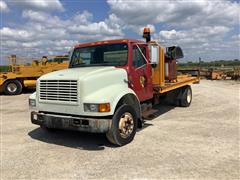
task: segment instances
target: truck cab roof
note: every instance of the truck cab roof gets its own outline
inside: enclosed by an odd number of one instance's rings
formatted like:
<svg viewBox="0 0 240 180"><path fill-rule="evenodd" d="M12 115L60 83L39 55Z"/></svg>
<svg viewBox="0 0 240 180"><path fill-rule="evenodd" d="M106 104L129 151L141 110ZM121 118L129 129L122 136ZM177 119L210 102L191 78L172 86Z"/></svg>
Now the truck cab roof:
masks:
<svg viewBox="0 0 240 180"><path fill-rule="evenodd" d="M131 39L118 39L116 40L109 40L99 41L84 43L78 44L73 47L75 48L86 47L100 45L104 44L108 44L123 43L145 43L144 41Z"/></svg>

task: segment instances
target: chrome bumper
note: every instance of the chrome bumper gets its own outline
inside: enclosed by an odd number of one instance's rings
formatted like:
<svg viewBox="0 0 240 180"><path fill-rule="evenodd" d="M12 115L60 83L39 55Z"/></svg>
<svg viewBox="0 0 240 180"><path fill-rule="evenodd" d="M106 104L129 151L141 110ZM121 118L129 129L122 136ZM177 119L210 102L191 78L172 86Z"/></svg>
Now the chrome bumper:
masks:
<svg viewBox="0 0 240 180"><path fill-rule="evenodd" d="M95 118L77 117L69 116L54 114L41 113L33 111L31 113L31 122L34 124L51 128L62 129L80 131L88 132L101 133L105 133L110 129L111 125L111 119L106 119L98 118L100 119Z"/></svg>

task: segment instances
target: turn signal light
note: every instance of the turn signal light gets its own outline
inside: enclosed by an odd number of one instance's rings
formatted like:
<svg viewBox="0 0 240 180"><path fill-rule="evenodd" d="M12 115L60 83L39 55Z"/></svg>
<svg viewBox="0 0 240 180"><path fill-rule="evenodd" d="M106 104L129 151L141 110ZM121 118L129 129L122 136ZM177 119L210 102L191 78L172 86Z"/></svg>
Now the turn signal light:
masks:
<svg viewBox="0 0 240 180"><path fill-rule="evenodd" d="M99 110L98 108L99 112L110 112L110 103L105 103L103 104L99 104L99 108L98 106Z"/></svg>

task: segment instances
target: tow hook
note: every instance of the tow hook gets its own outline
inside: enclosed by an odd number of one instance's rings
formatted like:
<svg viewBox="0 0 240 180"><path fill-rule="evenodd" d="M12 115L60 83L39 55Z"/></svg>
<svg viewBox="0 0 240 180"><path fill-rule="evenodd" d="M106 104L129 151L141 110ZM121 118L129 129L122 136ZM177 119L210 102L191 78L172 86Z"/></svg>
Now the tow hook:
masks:
<svg viewBox="0 0 240 180"><path fill-rule="evenodd" d="M72 121L72 125L75 126L81 126L81 120L77 119L73 119Z"/></svg>
<svg viewBox="0 0 240 180"><path fill-rule="evenodd" d="M84 127L88 127L89 125L89 121L87 120L73 119L72 121L72 125L75 126L80 127L78 126Z"/></svg>

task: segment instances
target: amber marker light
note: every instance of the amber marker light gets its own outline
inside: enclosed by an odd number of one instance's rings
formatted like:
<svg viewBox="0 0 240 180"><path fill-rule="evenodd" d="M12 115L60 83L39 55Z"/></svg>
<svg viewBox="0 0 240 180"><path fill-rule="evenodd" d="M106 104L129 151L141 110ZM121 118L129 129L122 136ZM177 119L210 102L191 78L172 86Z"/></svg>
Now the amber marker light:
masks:
<svg viewBox="0 0 240 180"><path fill-rule="evenodd" d="M150 33L150 28L146 27L145 27L143 32L146 33Z"/></svg>
<svg viewBox="0 0 240 180"><path fill-rule="evenodd" d="M147 39L146 40L146 43L149 43L151 40L150 28L146 27L145 27L143 31L143 38Z"/></svg>
<svg viewBox="0 0 240 180"><path fill-rule="evenodd" d="M99 104L98 108L99 112L110 112L110 103L105 103L103 104Z"/></svg>

